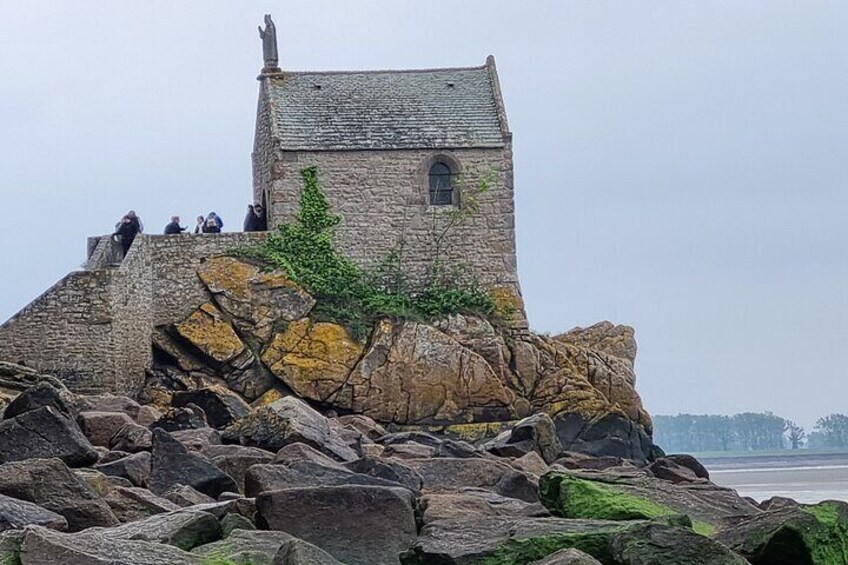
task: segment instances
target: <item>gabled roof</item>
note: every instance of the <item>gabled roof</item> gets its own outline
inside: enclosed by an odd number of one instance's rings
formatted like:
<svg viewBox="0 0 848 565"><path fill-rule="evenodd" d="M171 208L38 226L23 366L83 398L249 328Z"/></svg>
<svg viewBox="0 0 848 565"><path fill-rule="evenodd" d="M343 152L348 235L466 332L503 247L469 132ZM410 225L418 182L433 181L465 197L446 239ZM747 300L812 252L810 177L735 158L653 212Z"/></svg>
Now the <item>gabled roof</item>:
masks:
<svg viewBox="0 0 848 565"><path fill-rule="evenodd" d="M261 76L271 110L273 135L282 150L348 150L440 148L503 147L509 135L492 57L482 67L466 68L390 71L340 72L287 72Z"/></svg>

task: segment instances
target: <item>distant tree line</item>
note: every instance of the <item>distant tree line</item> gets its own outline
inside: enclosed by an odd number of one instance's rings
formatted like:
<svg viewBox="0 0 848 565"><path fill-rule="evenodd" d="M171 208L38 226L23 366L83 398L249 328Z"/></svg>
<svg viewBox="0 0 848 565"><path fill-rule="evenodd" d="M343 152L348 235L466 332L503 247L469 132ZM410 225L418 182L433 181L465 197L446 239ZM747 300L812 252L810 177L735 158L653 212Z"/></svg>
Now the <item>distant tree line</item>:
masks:
<svg viewBox="0 0 848 565"><path fill-rule="evenodd" d="M812 432L808 434L803 427L770 412L758 413L745 412L731 416L680 414L674 416L660 415L654 416L654 441L668 452L743 451L754 451L811 448L848 448L848 416L841 414L832 414L818 419Z"/></svg>

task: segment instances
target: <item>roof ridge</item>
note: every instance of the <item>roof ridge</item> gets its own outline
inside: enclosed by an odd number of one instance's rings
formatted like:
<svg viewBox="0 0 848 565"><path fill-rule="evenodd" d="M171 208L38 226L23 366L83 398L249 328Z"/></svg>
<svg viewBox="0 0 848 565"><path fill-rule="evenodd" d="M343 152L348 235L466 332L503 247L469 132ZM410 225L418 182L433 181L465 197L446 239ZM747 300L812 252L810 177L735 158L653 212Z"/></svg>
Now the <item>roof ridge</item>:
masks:
<svg viewBox="0 0 848 565"><path fill-rule="evenodd" d="M317 71L295 71L283 70L282 72L271 75L266 75L270 78L283 78L290 75L340 75L363 74L380 74L421 73L434 72L485 70L488 65L484 65L465 67L442 67L418 69L386 69L364 70L339 70Z"/></svg>

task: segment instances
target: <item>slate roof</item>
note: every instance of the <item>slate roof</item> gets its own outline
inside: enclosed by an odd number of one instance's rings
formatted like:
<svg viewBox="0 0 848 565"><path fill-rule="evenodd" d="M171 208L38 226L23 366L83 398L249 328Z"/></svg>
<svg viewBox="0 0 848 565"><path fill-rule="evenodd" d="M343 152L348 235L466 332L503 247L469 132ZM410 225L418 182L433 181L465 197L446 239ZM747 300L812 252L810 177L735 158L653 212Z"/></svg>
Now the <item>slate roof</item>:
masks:
<svg viewBox="0 0 848 565"><path fill-rule="evenodd" d="M498 112L499 90L495 78L486 65L482 67L409 71L325 72L285 72L266 79L267 95L271 105L274 136L284 150L331 150L504 147L505 139Z"/></svg>

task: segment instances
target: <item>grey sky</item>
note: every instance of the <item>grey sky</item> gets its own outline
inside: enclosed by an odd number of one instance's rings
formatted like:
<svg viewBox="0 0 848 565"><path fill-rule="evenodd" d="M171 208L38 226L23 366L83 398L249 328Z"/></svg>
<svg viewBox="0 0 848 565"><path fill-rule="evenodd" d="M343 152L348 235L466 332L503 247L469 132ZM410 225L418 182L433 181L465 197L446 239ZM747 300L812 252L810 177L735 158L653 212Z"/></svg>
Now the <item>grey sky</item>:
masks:
<svg viewBox="0 0 848 565"><path fill-rule="evenodd" d="M172 213L180 214L184 224L213 209L221 214L229 229L238 229L250 196L250 156L261 49L256 28L267 10L276 17L283 68L291 69L365 69L479 65L488 53L496 55L515 144L517 221L520 272L531 321L537 330L556 332L606 319L635 326L639 344L638 387L650 412L770 410L809 425L817 415L848 410L848 190L848 4L836 2L754 2L372 1L233 2L220 0L123 2L2 0L0 9L0 316L3 320L83 261L86 235L105 233L129 207L139 211L149 231L159 232Z"/></svg>

